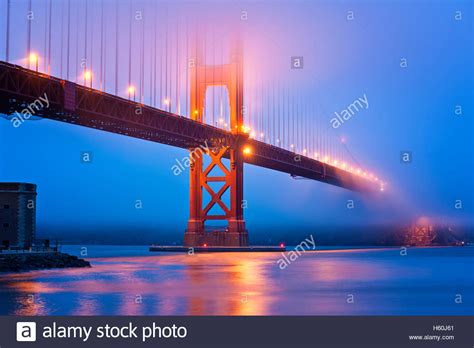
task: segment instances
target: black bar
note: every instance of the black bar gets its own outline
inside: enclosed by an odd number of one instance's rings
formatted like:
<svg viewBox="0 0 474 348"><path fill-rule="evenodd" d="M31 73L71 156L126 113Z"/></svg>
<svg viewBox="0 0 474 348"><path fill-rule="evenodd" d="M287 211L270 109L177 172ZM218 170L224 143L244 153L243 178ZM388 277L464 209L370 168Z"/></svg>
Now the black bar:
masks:
<svg viewBox="0 0 474 348"><path fill-rule="evenodd" d="M398 348L413 347L422 348L451 347L468 348L474 346L473 317L463 316L411 316L401 317L378 316L364 317L356 316L338 317L332 316L304 317L274 317L255 316L249 317L184 317L180 316L158 317L147 316L133 317L108 317L104 316L94 317L28 317L2 316L0 320L0 346L5 348L30 346L39 347L139 347L143 346L166 347L294 347L352 348L356 347L373 348L377 347ZM85 342L86 334L79 338L79 329L76 338L44 338L43 334L56 322L56 333L60 326L71 327L91 327L89 337ZM98 332L104 332L106 325L120 327L135 327L137 338L96 338ZM36 322L36 343L17 342L17 322ZM153 327L153 323L162 329L162 335L174 334L171 328L175 325L174 338L150 337L143 342L143 327ZM439 341L428 339L426 335L444 337ZM425 337L421 340L410 340L409 335ZM151 329L145 329L145 333L149 334ZM154 332L159 335L159 329ZM124 333L128 335L128 329Z"/></svg>

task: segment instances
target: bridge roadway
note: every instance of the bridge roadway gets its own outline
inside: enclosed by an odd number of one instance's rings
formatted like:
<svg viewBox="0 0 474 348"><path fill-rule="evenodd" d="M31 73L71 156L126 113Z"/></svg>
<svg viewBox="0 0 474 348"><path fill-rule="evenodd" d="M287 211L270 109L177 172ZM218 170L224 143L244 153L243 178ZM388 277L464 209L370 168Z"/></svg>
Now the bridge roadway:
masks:
<svg viewBox="0 0 474 348"><path fill-rule="evenodd" d="M251 154L244 157L246 163L314 180L360 192L375 192L379 186L374 182L360 176L308 157L298 156L293 152L249 138L247 134L233 134L228 131L192 120L188 118L148 106L139 103L21 67L0 61L0 113L11 115L21 111L46 93L50 104L48 108L35 111L35 116L78 125L173 146L188 149L204 146L218 147L225 146L234 148L247 146L251 147Z"/></svg>

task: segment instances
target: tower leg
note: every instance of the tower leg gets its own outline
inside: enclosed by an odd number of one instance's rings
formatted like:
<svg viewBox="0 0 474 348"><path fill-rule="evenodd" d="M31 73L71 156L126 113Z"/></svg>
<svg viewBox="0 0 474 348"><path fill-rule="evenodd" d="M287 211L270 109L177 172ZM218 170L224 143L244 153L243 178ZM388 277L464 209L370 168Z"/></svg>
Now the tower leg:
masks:
<svg viewBox="0 0 474 348"><path fill-rule="evenodd" d="M190 181L190 216L184 238L184 245L189 247L206 245L211 246L248 246L248 235L243 218L243 210L242 206L243 194L243 163L241 151L227 148L223 148L219 150L210 151L208 154L211 158L211 162L203 171L203 163L202 158L196 159L191 166ZM221 231L206 231L204 223L208 220L223 220L227 221L227 228ZM204 208L202 205L202 194L204 188L211 196L211 200ZM223 187L216 193L208 184L210 182L223 182ZM212 215L208 212L216 205L220 206L224 213L223 215ZM224 174L224 176L210 176L209 174L215 166L218 166ZM226 167L221 161L225 153L230 153L230 168ZM222 199L223 194L230 189L230 208Z"/></svg>

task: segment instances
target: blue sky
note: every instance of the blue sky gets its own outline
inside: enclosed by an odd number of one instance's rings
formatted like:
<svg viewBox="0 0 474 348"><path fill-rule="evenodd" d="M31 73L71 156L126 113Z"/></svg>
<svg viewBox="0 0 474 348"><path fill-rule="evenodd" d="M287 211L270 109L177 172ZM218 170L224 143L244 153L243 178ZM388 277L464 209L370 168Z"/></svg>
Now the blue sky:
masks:
<svg viewBox="0 0 474 348"><path fill-rule="evenodd" d="M237 10L248 9L249 22L245 30L254 57L262 57L259 65L262 75L282 75L303 91L305 98L317 100L313 122L326 126L335 111L339 111L366 93L370 107L356 114L337 130L330 129L334 137L345 136L351 153L355 158L387 181L387 191L375 198L366 198L342 189L311 181L291 179L288 175L246 165L244 197L249 203L244 215L250 232L258 234L275 227L291 230L295 228L317 229L321 225L359 225L379 223L408 223L422 215L465 225L473 224L473 107L473 5L466 1L429 3L425 1L356 2L310 2L244 5ZM38 184L38 227L45 232L51 227L86 230L100 226L148 228L183 233L188 216L188 171L175 177L171 169L176 160L186 156L186 151L163 145L47 120L28 121L16 130L7 119L0 118L0 181L24 181ZM24 56L24 25L13 32L12 57L19 60ZM300 72L290 71L285 65L293 55L305 56L305 67ZM1 3L0 58L4 59L5 18ZM212 10L231 17L235 8L222 5ZM87 151L93 152L92 164L80 163L80 153ZM400 151L413 153L413 163L400 163ZM267 52L256 52L260 42L268 42ZM186 17L192 10L181 4L179 14ZM14 16L19 16L26 2L17 3ZM347 210L347 200L355 200L355 209ZM463 209L454 209L455 200L462 200ZM354 21L347 21L348 10L354 12ZM136 200L143 201L143 209L135 209ZM462 109L462 115L454 114L458 104ZM454 19L460 10L462 20ZM151 5L143 1L143 9ZM400 66L405 58L407 67ZM268 43L269 35L275 42Z"/></svg>

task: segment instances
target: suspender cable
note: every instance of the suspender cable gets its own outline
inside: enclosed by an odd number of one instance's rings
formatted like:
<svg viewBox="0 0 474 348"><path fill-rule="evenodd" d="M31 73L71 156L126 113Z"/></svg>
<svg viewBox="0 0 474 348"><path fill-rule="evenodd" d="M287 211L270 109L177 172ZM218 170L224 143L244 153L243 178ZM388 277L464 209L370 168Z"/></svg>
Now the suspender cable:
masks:
<svg viewBox="0 0 474 348"><path fill-rule="evenodd" d="M27 46L26 50L27 64L28 69L30 69L30 56L29 58L31 47L31 21L30 17L32 14L32 0L29 0L28 5L27 24Z"/></svg>
<svg viewBox="0 0 474 348"><path fill-rule="evenodd" d="M132 68L132 53L131 55L132 49L132 15L133 17L132 10L133 12L132 5L132 1L130 1L129 6L129 45L128 64L128 88L132 86L131 76L132 72L131 70Z"/></svg>
<svg viewBox="0 0 474 348"><path fill-rule="evenodd" d="M47 43L48 31L48 3L46 0L44 3L45 7L44 8L44 22L43 41L43 72L47 71L46 70L47 60L47 47L48 41Z"/></svg>
<svg viewBox="0 0 474 348"><path fill-rule="evenodd" d="M141 71L140 81L141 87L140 85L141 103L144 104L145 90L145 81L144 74L145 66L144 59L145 55L144 42L145 33L144 28L144 20L142 17L141 24L141 51L140 49L141 56L140 73Z"/></svg>
<svg viewBox="0 0 474 348"><path fill-rule="evenodd" d="M48 15L49 20L48 27L49 25L48 36L48 69L47 71L50 76L51 72L51 40L52 32L51 34L52 24L52 0L49 0L49 17Z"/></svg>
<svg viewBox="0 0 474 348"><path fill-rule="evenodd" d="M84 85L86 84L85 73L86 70L88 65L89 65L87 59L87 48L88 44L87 40L88 28L88 0L85 0L85 26L84 30L85 35L84 40L84 61L83 65L84 81Z"/></svg>
<svg viewBox="0 0 474 348"><path fill-rule="evenodd" d="M179 38L179 23L177 23L176 30L177 30L176 35L176 112L179 116L181 114L180 105L180 59Z"/></svg>
<svg viewBox="0 0 474 348"><path fill-rule="evenodd" d="M103 63L104 63L103 59L103 55L104 47L103 48L104 42L104 29L103 25L104 19L104 0L102 0L101 3L100 32L100 73L99 71L100 77L100 91L104 90L103 81Z"/></svg>
<svg viewBox="0 0 474 348"><path fill-rule="evenodd" d="M153 70L153 96L152 98L153 102L152 102L154 107L156 107L157 85L157 2L155 2L154 5L153 29L154 33L153 40L153 56L152 60Z"/></svg>
<svg viewBox="0 0 474 348"><path fill-rule="evenodd" d="M118 64L119 56L118 52L119 48L119 35L118 31L119 9L119 3L116 3L116 7L115 32L116 38L115 47L115 95L118 95Z"/></svg>
<svg viewBox="0 0 474 348"><path fill-rule="evenodd" d="M6 58L6 62L9 62L9 42L10 18L10 6L11 0L7 0L6 19L6 52L5 56Z"/></svg>
<svg viewBox="0 0 474 348"><path fill-rule="evenodd" d="M189 79L189 50L189 30L188 21L186 21L186 57L185 78L185 97L186 109L185 114L189 117L191 117L190 112L188 108L189 102L188 97L189 99Z"/></svg>

